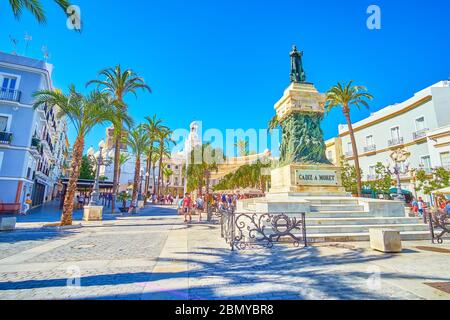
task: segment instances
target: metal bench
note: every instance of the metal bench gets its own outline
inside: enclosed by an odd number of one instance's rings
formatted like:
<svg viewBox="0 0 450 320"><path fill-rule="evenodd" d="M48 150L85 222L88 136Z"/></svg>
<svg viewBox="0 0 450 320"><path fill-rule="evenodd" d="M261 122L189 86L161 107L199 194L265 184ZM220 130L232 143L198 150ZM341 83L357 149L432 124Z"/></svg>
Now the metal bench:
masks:
<svg viewBox="0 0 450 320"><path fill-rule="evenodd" d="M444 212L439 210L432 213L430 211L429 216L429 218L430 230L432 238L432 242L435 243L442 244L443 242L443 238L445 234L450 234L450 230L449 228L450 224L450 220L448 215ZM435 233L435 229L441 229L442 231L438 234Z"/></svg>

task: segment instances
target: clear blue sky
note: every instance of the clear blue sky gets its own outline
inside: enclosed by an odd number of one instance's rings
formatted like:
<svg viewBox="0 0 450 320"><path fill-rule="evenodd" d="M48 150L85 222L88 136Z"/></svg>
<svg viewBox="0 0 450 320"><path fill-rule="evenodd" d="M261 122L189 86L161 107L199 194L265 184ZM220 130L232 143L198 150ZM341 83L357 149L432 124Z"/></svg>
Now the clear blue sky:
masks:
<svg viewBox="0 0 450 320"><path fill-rule="evenodd" d="M0 50L10 52L9 34L21 40L18 52L23 53L24 46L23 35L26 31L33 36L27 55L38 58L42 57L41 45L47 45L51 55L50 62L55 65L54 85L65 89L71 82L84 89L85 81L96 77L97 70L120 63L124 67L130 67L144 77L153 90L153 94L141 94L138 100L131 96L127 99L131 113L138 123L146 115L156 114L174 129L188 126L193 119L202 119L205 128L264 128L274 113L273 106L289 83L289 52L294 42L305 52L304 63L308 78L322 93L338 81L354 80L358 84L365 85L375 97L370 110L354 111L351 118L356 121L387 105L405 100L415 92L440 80L447 79L450 73L450 2L446 0L411 1L403 0L382 0L314 1L292 0L265 1L247 0L192 0L150 0L108 1L74 0L81 8L84 28L81 34L68 30L65 25L65 17L52 2L43 0L48 12L48 25L39 26L29 14L24 14L20 21L14 20L5 0L0 5ZM380 5L382 15L382 30L372 31L366 28L366 9L371 4ZM336 135L338 124L345 120L337 109L329 115L323 124L326 139ZM104 134L104 127L98 127L87 138L87 145L97 144Z"/></svg>

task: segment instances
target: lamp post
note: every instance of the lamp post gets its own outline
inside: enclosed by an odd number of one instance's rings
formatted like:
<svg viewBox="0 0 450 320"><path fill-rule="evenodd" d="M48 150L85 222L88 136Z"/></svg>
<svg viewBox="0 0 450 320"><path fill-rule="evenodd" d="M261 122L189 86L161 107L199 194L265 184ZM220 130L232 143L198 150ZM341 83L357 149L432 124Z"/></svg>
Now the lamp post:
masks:
<svg viewBox="0 0 450 320"><path fill-rule="evenodd" d="M394 175L396 176L397 186L397 194L396 196L397 200L405 201L405 198L402 191L401 178L401 174L407 172L408 170L409 165L406 165L405 172L401 170L400 163L404 163L410 156L410 153L404 149L398 149L391 154L390 157L394 163L394 166L392 170L388 169L389 173Z"/></svg>
<svg viewBox="0 0 450 320"><path fill-rule="evenodd" d="M89 206L98 206L100 202L99 199L99 183L100 171L100 167L104 165L107 165L108 161L106 161L108 160L103 158L103 150L105 146L105 144L103 140L99 143L99 153L97 157L95 156L95 152L93 148L92 147L88 150L88 154L90 158L96 162L96 174L93 192L92 193L90 201Z"/></svg>

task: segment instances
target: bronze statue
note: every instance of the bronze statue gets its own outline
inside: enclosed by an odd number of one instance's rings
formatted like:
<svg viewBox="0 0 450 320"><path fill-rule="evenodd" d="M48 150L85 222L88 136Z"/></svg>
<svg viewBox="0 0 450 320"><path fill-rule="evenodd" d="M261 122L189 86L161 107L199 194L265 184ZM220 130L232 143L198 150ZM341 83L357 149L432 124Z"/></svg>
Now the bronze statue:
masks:
<svg viewBox="0 0 450 320"><path fill-rule="evenodd" d="M298 83L302 83L306 82L306 75L304 71L302 61L303 51L299 52L294 44L293 49L294 50L290 53L291 61L291 69L290 78L291 82Z"/></svg>

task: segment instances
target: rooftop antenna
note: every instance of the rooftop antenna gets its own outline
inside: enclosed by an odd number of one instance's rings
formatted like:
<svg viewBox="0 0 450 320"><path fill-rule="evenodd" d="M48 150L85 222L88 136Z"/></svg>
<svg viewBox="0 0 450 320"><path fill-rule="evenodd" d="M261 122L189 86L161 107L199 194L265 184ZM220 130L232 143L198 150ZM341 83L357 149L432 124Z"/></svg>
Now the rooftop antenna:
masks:
<svg viewBox="0 0 450 320"><path fill-rule="evenodd" d="M48 51L48 47L45 45L43 45L41 49L41 50L43 54L44 60L47 62L50 57L50 55Z"/></svg>
<svg viewBox="0 0 450 320"><path fill-rule="evenodd" d="M25 32L24 39L26 44L25 49L25 54L24 54L26 57L27 53L30 40L31 42L32 40L32 36L27 33L29 32Z"/></svg>
<svg viewBox="0 0 450 320"><path fill-rule="evenodd" d="M10 40L13 46L13 50L12 53L13 55L17 55L17 50L16 52L18 41L18 40L14 38L10 35L9 36Z"/></svg>

